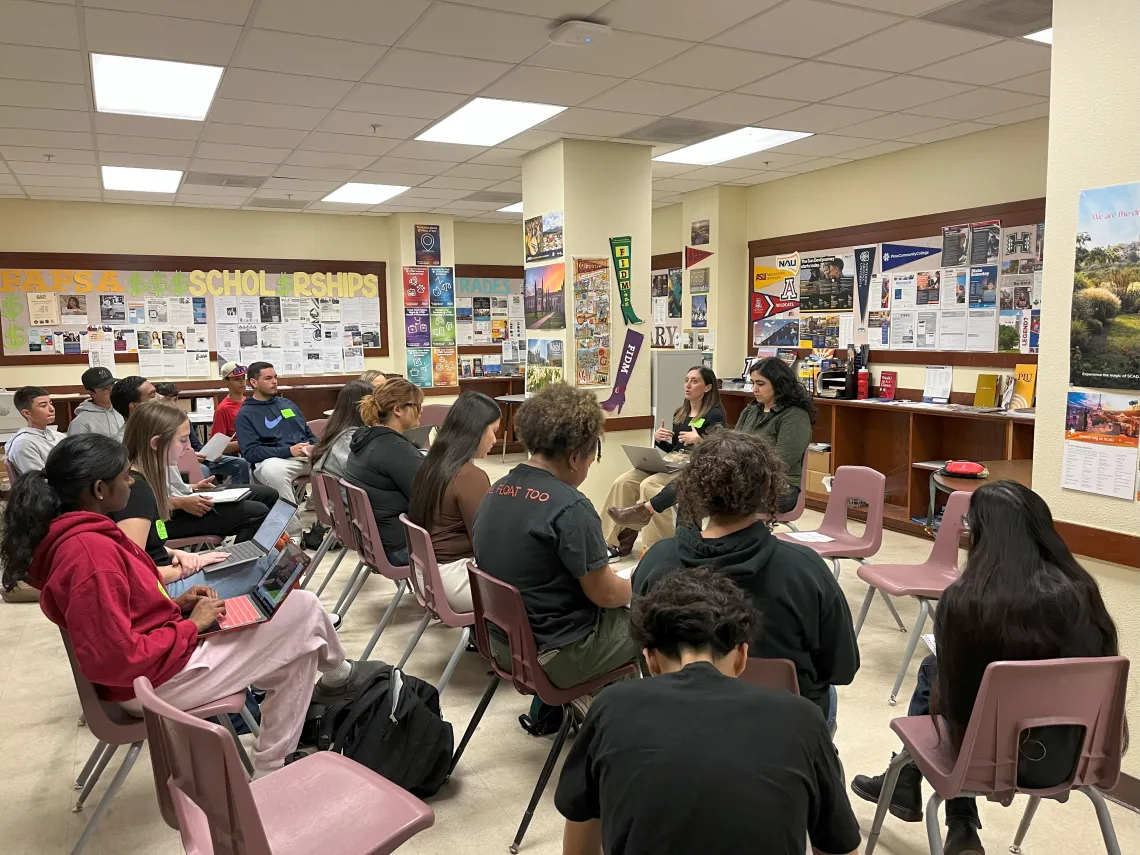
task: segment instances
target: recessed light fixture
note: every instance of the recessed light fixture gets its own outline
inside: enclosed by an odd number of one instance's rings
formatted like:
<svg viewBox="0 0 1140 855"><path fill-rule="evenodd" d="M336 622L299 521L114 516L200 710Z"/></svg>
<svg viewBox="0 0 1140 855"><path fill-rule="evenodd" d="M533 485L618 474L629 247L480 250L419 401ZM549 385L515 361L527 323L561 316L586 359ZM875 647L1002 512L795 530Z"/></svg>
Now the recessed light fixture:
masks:
<svg viewBox="0 0 1140 855"><path fill-rule="evenodd" d="M178 170L109 166L102 166L103 189L110 190L161 193L173 193L177 192L183 173Z"/></svg>
<svg viewBox="0 0 1140 855"><path fill-rule="evenodd" d="M515 213L523 213L523 201L518 202L498 209L498 212Z"/></svg>
<svg viewBox="0 0 1140 855"><path fill-rule="evenodd" d="M207 115L224 69L220 67L111 55L91 54L96 109L100 112L202 121Z"/></svg>
<svg viewBox="0 0 1140 855"><path fill-rule="evenodd" d="M418 136L416 140L478 146L493 146L542 122L567 109L565 106L484 98L476 98Z"/></svg>
<svg viewBox="0 0 1140 855"><path fill-rule="evenodd" d="M322 199L325 202L364 205L374 205L379 204L410 189L408 186L362 183L346 183Z"/></svg>
<svg viewBox="0 0 1140 855"><path fill-rule="evenodd" d="M1053 44L1053 28L1049 28L1027 35L1023 38L1051 45Z"/></svg>
<svg viewBox="0 0 1140 855"><path fill-rule="evenodd" d="M655 157L653 161L702 165L712 165L742 157L755 152L764 150L812 136L811 133L747 127Z"/></svg>

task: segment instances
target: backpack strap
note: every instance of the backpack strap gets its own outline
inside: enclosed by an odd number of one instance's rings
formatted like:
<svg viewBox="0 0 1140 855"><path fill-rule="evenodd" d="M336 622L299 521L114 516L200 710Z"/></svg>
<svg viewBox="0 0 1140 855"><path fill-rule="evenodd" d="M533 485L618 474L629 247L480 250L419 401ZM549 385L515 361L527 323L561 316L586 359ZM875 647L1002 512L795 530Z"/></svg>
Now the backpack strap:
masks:
<svg viewBox="0 0 1140 855"><path fill-rule="evenodd" d="M389 683L395 668L388 670L382 670L373 677L371 682L359 691L353 700L341 703L347 703L352 707L345 721L337 728L335 739L333 743L333 750L343 752L347 738L361 718L371 714L373 707L385 697L390 691Z"/></svg>

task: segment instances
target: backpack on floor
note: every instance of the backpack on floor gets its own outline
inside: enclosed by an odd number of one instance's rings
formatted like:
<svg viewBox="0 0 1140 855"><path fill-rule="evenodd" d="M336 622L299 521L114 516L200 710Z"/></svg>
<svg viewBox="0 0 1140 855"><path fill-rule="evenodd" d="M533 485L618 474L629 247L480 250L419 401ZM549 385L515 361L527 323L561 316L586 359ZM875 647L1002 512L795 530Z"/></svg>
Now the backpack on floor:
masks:
<svg viewBox="0 0 1140 855"><path fill-rule="evenodd" d="M379 672L352 697L330 705L322 714L317 743L360 763L421 798L432 796L440 789L448 775L454 744L452 725L441 718L438 691L427 682L405 674L395 667L387 666Z"/></svg>

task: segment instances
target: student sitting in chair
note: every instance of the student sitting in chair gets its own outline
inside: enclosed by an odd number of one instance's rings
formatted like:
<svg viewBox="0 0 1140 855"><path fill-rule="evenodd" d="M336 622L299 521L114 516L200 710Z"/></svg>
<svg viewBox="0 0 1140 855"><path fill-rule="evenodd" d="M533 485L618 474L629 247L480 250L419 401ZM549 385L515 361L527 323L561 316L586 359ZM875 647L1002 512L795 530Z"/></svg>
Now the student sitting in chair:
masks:
<svg viewBox="0 0 1140 855"><path fill-rule="evenodd" d="M113 408L111 402L111 391L116 381L111 371L105 367L92 367L82 373L81 380L83 386L90 396L90 400L80 404L68 426L67 435L72 436L93 432L110 436L121 441L124 427L124 417Z"/></svg>
<svg viewBox="0 0 1140 855"><path fill-rule="evenodd" d="M651 678L616 684L597 696L567 757L554 800L565 819L563 855L742 855L803 855L808 840L816 853L853 853L860 844L860 831L843 787L841 771L823 716L809 701L784 690L763 688L741 680L752 641L761 635L761 617L749 596L722 573L706 568L674 570L662 576L650 592L633 600L630 632L643 653Z"/></svg>
<svg viewBox="0 0 1140 855"><path fill-rule="evenodd" d="M136 407L148 401L155 399L157 395L154 385L146 378L136 375L132 375L115 381L111 390L110 400L113 407L124 420L128 419Z"/></svg>
<svg viewBox="0 0 1140 855"><path fill-rule="evenodd" d="M236 437L236 421L237 415L246 397L245 392L247 384L247 370L244 366L231 361L223 364L219 371L220 375L227 390L227 394L216 406L210 433L211 437L220 433L224 434L232 438L223 451L228 455L240 455L240 449Z"/></svg>
<svg viewBox="0 0 1140 855"><path fill-rule="evenodd" d="M250 485L250 464L239 456L232 456L224 454L216 461L208 461L202 453L203 445L192 426L190 436L190 444L202 468L204 478L213 478L219 485L228 478L233 485ZM158 397L177 405L180 393L176 384L169 382L155 383L156 393Z"/></svg>
<svg viewBox="0 0 1140 855"><path fill-rule="evenodd" d="M27 427L21 428L4 447L8 464L19 474L42 469L51 450L64 439L64 435L50 428L56 421L55 409L48 391L39 386L25 386L16 391L13 397L13 404L26 421Z"/></svg>

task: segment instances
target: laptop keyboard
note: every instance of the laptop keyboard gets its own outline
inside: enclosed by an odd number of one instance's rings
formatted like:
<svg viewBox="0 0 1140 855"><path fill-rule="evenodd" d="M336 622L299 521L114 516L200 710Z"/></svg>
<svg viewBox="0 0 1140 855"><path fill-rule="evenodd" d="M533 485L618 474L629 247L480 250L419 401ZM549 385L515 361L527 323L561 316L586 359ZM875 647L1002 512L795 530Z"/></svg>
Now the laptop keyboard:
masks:
<svg viewBox="0 0 1140 855"><path fill-rule="evenodd" d="M249 596L243 596L226 600L226 614L218 618L219 626L223 629L228 629L260 622L263 620L261 614L253 605Z"/></svg>
<svg viewBox="0 0 1140 855"><path fill-rule="evenodd" d="M231 562L237 560L254 559L258 558L263 554L253 541L245 541L231 546L227 551L231 557L227 560Z"/></svg>

